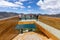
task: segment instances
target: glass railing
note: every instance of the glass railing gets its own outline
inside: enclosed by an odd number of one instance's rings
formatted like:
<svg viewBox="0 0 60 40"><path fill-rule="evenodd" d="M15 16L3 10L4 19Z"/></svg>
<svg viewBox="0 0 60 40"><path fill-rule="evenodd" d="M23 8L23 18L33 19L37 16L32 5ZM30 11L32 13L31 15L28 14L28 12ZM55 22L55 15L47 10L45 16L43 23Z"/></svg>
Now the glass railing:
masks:
<svg viewBox="0 0 60 40"><path fill-rule="evenodd" d="M20 20L38 20L38 18L20 18Z"/></svg>

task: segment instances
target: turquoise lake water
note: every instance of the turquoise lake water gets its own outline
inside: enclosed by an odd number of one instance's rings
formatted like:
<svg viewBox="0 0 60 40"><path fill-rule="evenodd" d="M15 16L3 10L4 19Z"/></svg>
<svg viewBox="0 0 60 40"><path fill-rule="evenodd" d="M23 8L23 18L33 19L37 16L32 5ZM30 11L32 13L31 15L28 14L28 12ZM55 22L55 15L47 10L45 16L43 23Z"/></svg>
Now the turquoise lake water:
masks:
<svg viewBox="0 0 60 40"><path fill-rule="evenodd" d="M16 25L16 29L27 28L36 28L36 25L34 24L21 24L19 25L20 24Z"/></svg>

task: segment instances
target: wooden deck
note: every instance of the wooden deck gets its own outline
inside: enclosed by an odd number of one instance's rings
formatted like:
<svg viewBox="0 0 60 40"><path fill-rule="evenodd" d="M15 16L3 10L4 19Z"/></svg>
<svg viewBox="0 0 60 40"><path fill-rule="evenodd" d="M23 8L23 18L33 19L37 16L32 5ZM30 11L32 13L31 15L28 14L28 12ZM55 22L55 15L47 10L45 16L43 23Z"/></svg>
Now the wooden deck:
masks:
<svg viewBox="0 0 60 40"><path fill-rule="evenodd" d="M0 22L0 40L10 40L16 36L16 34L17 36L19 32L15 29L16 24L17 24L19 19L17 15L16 17L9 18L1 19Z"/></svg>
<svg viewBox="0 0 60 40"><path fill-rule="evenodd" d="M43 34L39 34L35 32L28 32L26 33L20 34L18 35L14 38L11 40L53 40L49 38L49 39L45 36Z"/></svg>
<svg viewBox="0 0 60 40"><path fill-rule="evenodd" d="M53 34L50 33L51 32L43 28L42 28L42 26L40 25L41 24L40 21L31 21L31 20L28 21L27 20L25 22L23 21L21 22L20 20L18 24L36 24L37 27L38 29L38 31L41 31L46 34L46 35L50 37L48 38L45 36L43 34L37 33L36 32L28 32L23 34L18 34L19 32L15 29L16 24L17 24L18 20L20 19L18 17L12 18L6 20L0 20L0 40L52 40L53 38L56 39L56 38L53 36ZM53 21L50 21L50 22L56 23L57 22L58 24L56 24L56 25L60 24L59 22L60 22L60 20L59 21L56 19L56 21L54 21L55 19ZM60 29L60 25L59 25L59 27L55 29ZM45 20L44 24L48 20ZM43 20L42 19L38 19L41 20L43 22ZM37 22L39 23L39 25L36 23ZM50 29L50 26L49 29ZM50 34L52 34L50 35ZM48 18L47 18L48 19ZM51 19L50 19L51 20ZM54 21L54 22L53 22ZM58 22L57 22L58 21ZM43 26L44 27L44 26ZM53 27L53 26L52 26ZM54 27L55 28L55 27ZM56 31L55 32L56 32ZM52 39L51 38L52 38Z"/></svg>
<svg viewBox="0 0 60 40"><path fill-rule="evenodd" d="M53 27L59 30L60 30L60 18L53 17L45 16L40 16L38 17L39 21L40 21Z"/></svg>

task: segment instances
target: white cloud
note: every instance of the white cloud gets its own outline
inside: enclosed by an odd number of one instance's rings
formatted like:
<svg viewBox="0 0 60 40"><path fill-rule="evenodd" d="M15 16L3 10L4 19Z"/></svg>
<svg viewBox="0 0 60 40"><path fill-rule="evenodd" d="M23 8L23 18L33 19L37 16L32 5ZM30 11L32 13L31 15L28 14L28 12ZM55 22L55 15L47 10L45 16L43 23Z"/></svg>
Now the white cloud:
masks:
<svg viewBox="0 0 60 40"><path fill-rule="evenodd" d="M20 0L18 1L23 2L27 1L29 0Z"/></svg>
<svg viewBox="0 0 60 40"><path fill-rule="evenodd" d="M33 9L28 9L27 11L29 12L33 12Z"/></svg>
<svg viewBox="0 0 60 40"><path fill-rule="evenodd" d="M21 2L15 2L16 4L23 5L23 3Z"/></svg>
<svg viewBox="0 0 60 40"><path fill-rule="evenodd" d="M4 0L0 0L0 6L9 7L18 7L19 5L9 2L8 2Z"/></svg>
<svg viewBox="0 0 60 40"><path fill-rule="evenodd" d="M26 8L24 6L20 5L20 8Z"/></svg>
<svg viewBox="0 0 60 40"><path fill-rule="evenodd" d="M28 8L31 8L31 6L28 6Z"/></svg>
<svg viewBox="0 0 60 40"><path fill-rule="evenodd" d="M49 14L55 14L60 13L59 10L60 12L60 0L44 0L44 2L41 0L36 4L41 7L41 9L49 11L48 10L52 13ZM57 12L57 10L58 10L58 11Z"/></svg>
<svg viewBox="0 0 60 40"><path fill-rule="evenodd" d="M4 0L0 0L0 7L15 7L26 8L24 7L22 2L18 2L12 3Z"/></svg>
<svg viewBox="0 0 60 40"><path fill-rule="evenodd" d="M22 2L15 2L15 4L19 5L20 8L26 8L24 7Z"/></svg>
<svg viewBox="0 0 60 40"><path fill-rule="evenodd" d="M11 8L17 10L19 8L13 7Z"/></svg>

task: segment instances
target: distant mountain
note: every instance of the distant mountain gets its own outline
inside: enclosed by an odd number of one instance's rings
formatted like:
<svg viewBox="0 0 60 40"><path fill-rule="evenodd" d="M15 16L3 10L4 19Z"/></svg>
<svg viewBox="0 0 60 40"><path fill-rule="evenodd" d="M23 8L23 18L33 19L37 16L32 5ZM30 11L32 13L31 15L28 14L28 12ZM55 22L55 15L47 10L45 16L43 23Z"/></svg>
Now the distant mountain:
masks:
<svg viewBox="0 0 60 40"><path fill-rule="evenodd" d="M16 13L8 12L0 12L0 19L3 18L14 16L19 14Z"/></svg>
<svg viewBox="0 0 60 40"><path fill-rule="evenodd" d="M47 16L56 17L60 17L60 14L52 14L50 15L46 14L41 15L43 16Z"/></svg>
<svg viewBox="0 0 60 40"><path fill-rule="evenodd" d="M47 14L35 13L37 14L33 13L26 14L22 13L18 14L21 15L35 15L39 16L40 15L45 16L56 17L60 17L60 13L58 14L50 14L52 15Z"/></svg>

